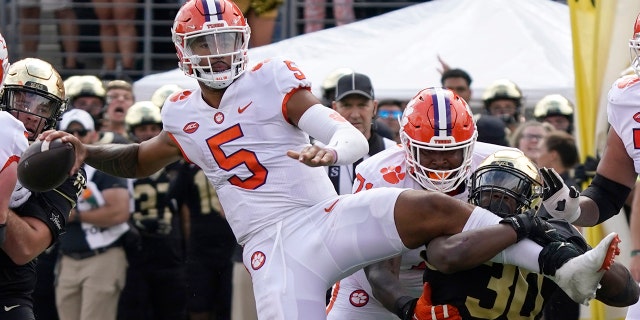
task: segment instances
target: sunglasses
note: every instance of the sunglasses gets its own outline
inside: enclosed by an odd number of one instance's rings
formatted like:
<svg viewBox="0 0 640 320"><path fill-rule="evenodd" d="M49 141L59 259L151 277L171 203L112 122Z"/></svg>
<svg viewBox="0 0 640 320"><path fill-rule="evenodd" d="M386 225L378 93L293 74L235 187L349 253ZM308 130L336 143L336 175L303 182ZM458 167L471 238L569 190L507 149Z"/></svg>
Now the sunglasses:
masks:
<svg viewBox="0 0 640 320"><path fill-rule="evenodd" d="M84 137L88 134L88 130L84 129L80 129L82 130L66 130L66 132L71 134L74 135L78 135L80 137Z"/></svg>
<svg viewBox="0 0 640 320"><path fill-rule="evenodd" d="M379 112L378 110L377 116L380 118L393 119L397 119L401 117L403 112L399 110L392 111L388 110L380 110Z"/></svg>

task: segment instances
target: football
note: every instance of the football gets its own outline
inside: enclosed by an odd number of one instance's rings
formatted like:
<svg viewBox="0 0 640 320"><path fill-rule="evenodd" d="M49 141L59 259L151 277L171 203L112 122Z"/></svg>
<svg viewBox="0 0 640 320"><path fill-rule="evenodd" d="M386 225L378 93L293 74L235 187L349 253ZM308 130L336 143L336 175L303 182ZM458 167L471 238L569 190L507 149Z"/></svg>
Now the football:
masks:
<svg viewBox="0 0 640 320"><path fill-rule="evenodd" d="M18 163L17 173L19 182L25 187L32 191L42 192L51 190L61 185L69 176L69 172L75 162L75 151L73 145L67 142L62 142L59 138L48 142L37 140L30 145L23 153Z"/></svg>

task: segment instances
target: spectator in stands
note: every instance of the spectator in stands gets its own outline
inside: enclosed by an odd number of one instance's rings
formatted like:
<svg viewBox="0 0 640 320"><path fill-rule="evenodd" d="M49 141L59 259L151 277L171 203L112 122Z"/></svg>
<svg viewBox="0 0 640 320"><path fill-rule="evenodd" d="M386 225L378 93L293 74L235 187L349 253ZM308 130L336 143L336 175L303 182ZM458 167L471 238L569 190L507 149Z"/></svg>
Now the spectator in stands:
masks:
<svg viewBox="0 0 640 320"><path fill-rule="evenodd" d="M123 80L115 80L108 83L106 87L106 105L102 128L102 136L100 140L101 143L113 142L118 143L125 143L129 141L125 123L125 117L130 107L134 104L135 100L131 83Z"/></svg>
<svg viewBox="0 0 640 320"><path fill-rule="evenodd" d="M399 121L402 116L403 109L403 105L401 101L393 99L387 99L385 100L381 100L378 104L378 108L376 120L376 125L381 124L389 128L391 132L391 137L396 143L400 143L400 139L399 135L400 125Z"/></svg>
<svg viewBox="0 0 640 320"><path fill-rule="evenodd" d="M61 258L59 262L56 289L56 305L61 319L93 319L115 320L119 296L125 284L127 261L122 239L129 228L128 220L130 216L130 196L127 179L112 176L86 165L87 183L75 209L71 212L65 233L60 238ZM59 129L72 133L85 143L96 143L99 137L90 114L84 110L74 109L64 113Z"/></svg>
<svg viewBox="0 0 640 320"><path fill-rule="evenodd" d="M342 67L344 68L338 68L330 72L328 76L326 76L321 85L321 95L322 103L326 106L331 107L332 102L335 100L335 94L336 86L338 79L345 75L354 73L353 69Z"/></svg>
<svg viewBox="0 0 640 320"><path fill-rule="evenodd" d="M119 76L126 79L129 75L127 72L135 69L135 54L137 50L136 12L136 8L137 0L92 0L94 4L94 10L100 24L100 46L102 51L103 63L103 70L100 77L104 80L114 80ZM119 56L123 73L118 76L116 60Z"/></svg>
<svg viewBox="0 0 640 320"><path fill-rule="evenodd" d="M576 182L572 176L572 170L579 162L579 154L575 139L572 135L564 131L559 130L555 130L547 134L538 144L539 154L537 159L537 163L539 167L553 168L563 179L567 186L574 186L580 189Z"/></svg>
<svg viewBox="0 0 640 320"><path fill-rule="evenodd" d="M518 126L511 136L510 145L521 150L528 158L537 164L537 161L540 154L539 144L546 136L550 132L555 129L550 125L541 123L535 120L530 120L523 123Z"/></svg>
<svg viewBox="0 0 640 320"><path fill-rule="evenodd" d="M353 163L342 165L332 165L327 167L329 177L335 189L338 194L347 194L351 193L355 177L355 167L365 159L385 149L396 145L396 142L382 136L375 130L373 125L378 103L375 99L373 86L368 76L356 72L342 76L338 79L335 92L336 96L332 106L337 112L359 130L368 141L369 150L367 155Z"/></svg>
<svg viewBox="0 0 640 320"><path fill-rule="evenodd" d="M325 28L325 18L328 1L324 0L321 1L317 0L304 0L304 14L305 24L304 33L308 33L318 31ZM353 4L353 0L332 0L331 3L336 26L344 25L355 21L355 16Z"/></svg>
<svg viewBox="0 0 640 320"><path fill-rule="evenodd" d="M165 84L154 91L150 99L151 103L152 102L161 109L163 106L166 99L174 93L178 92L183 91L183 88L175 84Z"/></svg>
<svg viewBox="0 0 640 320"><path fill-rule="evenodd" d="M557 130L561 130L571 134L573 133L573 122L574 108L572 103L568 99L561 95L557 94L552 94L544 97L536 104L533 113L534 117L540 122L547 122L554 126Z"/></svg>
<svg viewBox="0 0 640 320"><path fill-rule="evenodd" d="M40 23L41 11L53 11L55 17L60 22L58 26L64 55L64 69L78 69L81 65L77 62L78 44L78 27L76 23L77 18L72 6L72 0L21 0L17 2L20 10L19 28L23 46L22 50L23 56L30 55L38 51L41 21Z"/></svg>
<svg viewBox="0 0 640 320"><path fill-rule="evenodd" d="M272 42L279 7L285 0L233 0L242 12L246 19L251 29L251 34L249 47L257 47L269 44Z"/></svg>
<svg viewBox="0 0 640 320"><path fill-rule="evenodd" d="M93 118L96 131L100 131L104 112L106 91L101 80L92 75L79 75L70 77L64 81L66 96L68 100L67 105L69 109L80 109L88 112Z"/></svg>
<svg viewBox="0 0 640 320"><path fill-rule="evenodd" d="M472 91L470 87L472 82L471 78L467 72L461 69L451 69L441 59L440 61L443 67L443 70L441 78L441 83L442 87L449 89L453 91L462 98L468 103L471 101Z"/></svg>
<svg viewBox="0 0 640 320"><path fill-rule="evenodd" d="M525 121L523 114L521 110L522 106L522 93L519 87L513 82L507 79L500 79L493 82L484 92L482 98L486 113L500 118L504 121L511 133L522 123Z"/></svg>

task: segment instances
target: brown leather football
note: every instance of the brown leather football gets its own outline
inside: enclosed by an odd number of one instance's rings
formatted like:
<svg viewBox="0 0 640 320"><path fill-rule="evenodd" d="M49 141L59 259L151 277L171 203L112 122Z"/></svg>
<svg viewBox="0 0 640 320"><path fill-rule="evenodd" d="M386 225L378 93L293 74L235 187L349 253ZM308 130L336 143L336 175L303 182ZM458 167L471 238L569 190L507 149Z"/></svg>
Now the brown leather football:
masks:
<svg viewBox="0 0 640 320"><path fill-rule="evenodd" d="M25 187L32 191L42 192L51 190L61 185L69 176L69 172L75 161L75 151L73 145L67 142L63 142L59 139L48 142L37 140L30 145L22 154L18 164L17 174L19 182Z"/></svg>

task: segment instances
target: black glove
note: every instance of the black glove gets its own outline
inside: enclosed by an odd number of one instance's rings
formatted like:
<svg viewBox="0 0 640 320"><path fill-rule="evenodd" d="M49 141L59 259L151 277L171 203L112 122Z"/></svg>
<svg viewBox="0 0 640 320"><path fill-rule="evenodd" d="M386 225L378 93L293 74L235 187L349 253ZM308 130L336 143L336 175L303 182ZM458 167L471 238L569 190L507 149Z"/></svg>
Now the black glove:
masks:
<svg viewBox="0 0 640 320"><path fill-rule="evenodd" d="M554 169L544 168L540 168L539 170L544 182L543 201L543 205L549 214L555 218L559 218L564 219L572 223L580 217L581 211L579 205L579 198L580 194L575 187L567 187L558 173Z"/></svg>
<svg viewBox="0 0 640 320"><path fill-rule="evenodd" d="M502 224L508 224L516 231L517 237L517 242L528 236L532 228L534 223L533 221L533 217L527 213L521 213L521 214L509 216L504 218L499 222Z"/></svg>
<svg viewBox="0 0 640 320"><path fill-rule="evenodd" d="M414 312L418 299L419 298L415 298L407 296L402 296L395 302L396 310L396 315L402 320L412 320Z"/></svg>
<svg viewBox="0 0 640 320"><path fill-rule="evenodd" d="M589 245L576 229L569 223L565 220L559 219L552 219L548 220L541 217L537 216L533 218L534 225L529 234L529 238L541 246L544 247L554 242L565 242L573 244L580 251L585 252L590 249Z"/></svg>

